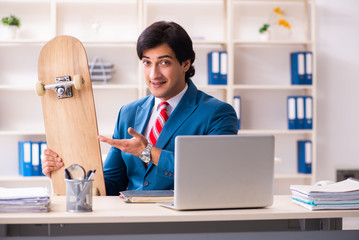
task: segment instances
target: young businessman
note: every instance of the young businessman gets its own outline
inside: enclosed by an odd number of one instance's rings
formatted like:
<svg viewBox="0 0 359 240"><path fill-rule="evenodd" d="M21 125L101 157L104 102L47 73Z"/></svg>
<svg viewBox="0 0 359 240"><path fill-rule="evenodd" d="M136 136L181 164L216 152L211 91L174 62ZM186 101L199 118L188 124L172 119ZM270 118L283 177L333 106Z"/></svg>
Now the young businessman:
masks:
<svg viewBox="0 0 359 240"><path fill-rule="evenodd" d="M143 70L147 86L152 94L124 106L120 109L112 140L99 135L100 141L110 144L111 148L104 163L104 175L107 195L118 195L120 191L127 189L134 190L174 189L174 147L175 137L179 135L214 135L237 134L237 119L236 114L232 106L206 94L198 90L190 79L195 73L193 65L195 58L191 39L183 28L174 22L167 22L161 21L153 24L144 30L137 40L137 54L143 65ZM51 171L61 168L63 164L60 156L50 150L46 150L43 162L43 174L50 176Z"/></svg>

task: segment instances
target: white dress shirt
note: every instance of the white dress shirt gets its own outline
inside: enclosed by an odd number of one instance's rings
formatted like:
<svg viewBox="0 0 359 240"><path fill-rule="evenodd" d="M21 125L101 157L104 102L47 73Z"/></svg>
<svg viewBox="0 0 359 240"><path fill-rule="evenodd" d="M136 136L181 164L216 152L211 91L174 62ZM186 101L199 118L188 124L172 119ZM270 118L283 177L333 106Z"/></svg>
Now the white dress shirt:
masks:
<svg viewBox="0 0 359 240"><path fill-rule="evenodd" d="M154 125L159 114L159 106L162 101L161 99L157 98L155 98L155 102L153 107L152 110L150 118L143 134L148 140L148 138L149 134L153 125ZM177 106L180 101L187 90L188 88L188 84L186 84L185 88L178 94L172 98L166 101L169 105L167 107L167 113L170 118L170 116L171 114Z"/></svg>

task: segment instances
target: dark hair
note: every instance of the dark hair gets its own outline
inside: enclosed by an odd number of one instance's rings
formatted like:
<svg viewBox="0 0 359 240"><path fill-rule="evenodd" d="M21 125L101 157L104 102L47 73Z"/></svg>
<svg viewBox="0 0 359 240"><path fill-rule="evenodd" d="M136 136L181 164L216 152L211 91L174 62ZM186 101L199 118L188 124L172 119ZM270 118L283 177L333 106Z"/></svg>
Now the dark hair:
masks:
<svg viewBox="0 0 359 240"><path fill-rule="evenodd" d="M192 41L187 33L181 26L174 22L159 21L154 23L148 27L142 32L137 41L137 54L140 59L142 59L143 51L149 49L153 48L165 43L168 44L175 54L180 64L189 59L190 59L191 63L189 70L186 72L185 77L186 82L188 82L190 77L194 76L195 72L194 66L192 65L195 59L195 53L193 49Z"/></svg>

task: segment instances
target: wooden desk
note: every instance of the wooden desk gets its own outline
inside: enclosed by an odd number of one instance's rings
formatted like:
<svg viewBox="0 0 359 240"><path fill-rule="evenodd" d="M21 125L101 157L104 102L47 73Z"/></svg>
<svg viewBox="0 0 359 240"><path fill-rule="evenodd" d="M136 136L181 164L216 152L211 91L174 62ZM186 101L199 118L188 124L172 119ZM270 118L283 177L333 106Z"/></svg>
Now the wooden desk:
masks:
<svg viewBox="0 0 359 240"><path fill-rule="evenodd" d="M6 235L11 236L29 235L36 236L41 236L43 230L45 235L59 236L80 235L84 234L88 235L129 234L170 234L179 233L183 234L206 233L251 232L287 231L298 232L313 230L317 231L328 230L341 230L341 219L345 217L359 217L359 210L311 211L292 203L289 196L274 196L274 204L269 208L247 209L212 210L200 211L178 211L169 209L153 204L131 204L125 203L118 197L93 197L93 212L85 213L72 213L66 212L66 197L52 197L51 209L50 213L0 213L0 224L6 225ZM26 228L34 230L37 226L38 232L34 233L23 233ZM357 235L359 232L351 231ZM18 228L22 229L20 234Z"/></svg>

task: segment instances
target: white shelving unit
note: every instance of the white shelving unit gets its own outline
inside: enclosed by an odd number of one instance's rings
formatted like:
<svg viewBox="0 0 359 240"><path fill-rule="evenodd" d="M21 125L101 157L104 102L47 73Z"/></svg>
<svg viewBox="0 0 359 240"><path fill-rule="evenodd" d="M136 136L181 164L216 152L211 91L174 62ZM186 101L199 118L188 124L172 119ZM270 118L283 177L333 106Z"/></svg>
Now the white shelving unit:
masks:
<svg viewBox="0 0 359 240"><path fill-rule="evenodd" d="M316 115L315 28L314 24L315 8L314 0L178 0L171 1L163 0L40 0L32 1L26 0L0 0L0 16L14 14L21 18L22 24L16 40L2 40L0 35L0 133L1 150L0 175L17 175L17 142L21 140L45 140L40 99L35 94L33 86L37 79L37 59L42 46L49 40L58 35L73 35L82 41L87 51L89 61L98 56L107 62L113 62L115 71L108 85L94 84L94 93L100 134L112 135L118 111L121 106L146 95L147 91L136 52L136 41L140 32L151 23L160 20L175 21L185 28L193 40L196 54L195 66L196 72L193 80L199 88L224 101L232 103L233 96L240 95L242 103L240 134L273 134L276 138L276 155L281 161L276 164L276 179L296 179L296 183L309 183L315 181L316 163ZM286 99L288 95L313 95L314 117L313 130L287 130ZM290 52L308 50L313 52L314 60L313 86L294 86L290 84ZM207 53L214 50L226 50L228 54L228 84L224 86L207 85ZM311 139L313 143L313 174L309 175L297 174L296 141L300 139ZM285 12L285 17L292 26L291 34L277 27L272 27L271 39L264 41L260 40L259 29L268 19L273 9L278 6ZM104 154L108 149L106 146L102 146Z"/></svg>

